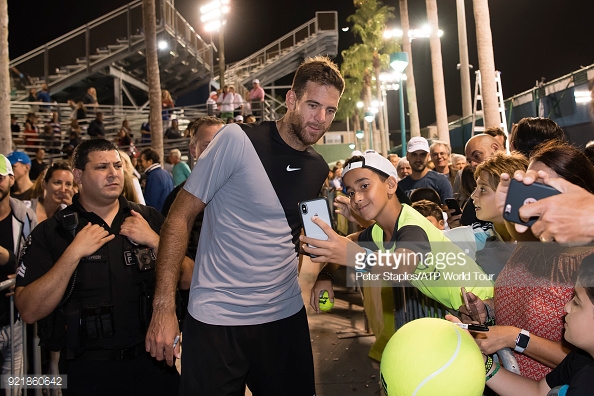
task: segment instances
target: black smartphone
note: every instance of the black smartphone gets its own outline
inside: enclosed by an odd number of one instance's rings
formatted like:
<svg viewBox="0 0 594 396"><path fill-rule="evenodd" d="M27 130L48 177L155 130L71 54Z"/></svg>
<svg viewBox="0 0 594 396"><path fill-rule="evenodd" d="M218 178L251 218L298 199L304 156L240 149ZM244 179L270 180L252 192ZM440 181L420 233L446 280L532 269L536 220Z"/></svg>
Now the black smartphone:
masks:
<svg viewBox="0 0 594 396"><path fill-rule="evenodd" d="M452 214L453 216L458 215L462 213L461 209L457 200L453 198L449 198L444 200L448 208L450 209L454 209L454 211Z"/></svg>
<svg viewBox="0 0 594 396"><path fill-rule="evenodd" d="M535 202L541 199L560 194L560 192L553 187L540 183L532 183L531 185L527 185L512 178L508 191L505 203L503 216L505 220L530 227L539 217L532 217L527 222L521 221L519 214L519 208L524 205Z"/></svg>

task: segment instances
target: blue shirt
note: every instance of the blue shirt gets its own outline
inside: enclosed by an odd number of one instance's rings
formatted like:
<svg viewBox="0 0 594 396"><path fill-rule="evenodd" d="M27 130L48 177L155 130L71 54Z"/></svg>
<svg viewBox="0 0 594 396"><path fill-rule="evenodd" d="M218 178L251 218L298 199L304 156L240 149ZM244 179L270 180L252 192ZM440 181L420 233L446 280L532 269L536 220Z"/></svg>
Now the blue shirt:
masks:
<svg viewBox="0 0 594 396"><path fill-rule="evenodd" d="M399 186L403 189L406 195L410 197L411 193L416 189L424 187L428 187L434 189L440 196L442 204L445 204L445 199L449 198L453 198L453 193L451 185L448 178L442 174L431 170L422 178L418 180L413 180L410 175L398 182Z"/></svg>

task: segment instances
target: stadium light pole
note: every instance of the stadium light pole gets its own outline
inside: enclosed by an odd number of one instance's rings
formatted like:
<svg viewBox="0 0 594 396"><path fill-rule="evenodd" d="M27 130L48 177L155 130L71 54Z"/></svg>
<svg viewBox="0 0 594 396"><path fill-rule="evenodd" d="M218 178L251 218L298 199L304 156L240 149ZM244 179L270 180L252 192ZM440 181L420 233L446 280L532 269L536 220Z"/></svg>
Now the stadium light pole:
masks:
<svg viewBox="0 0 594 396"><path fill-rule="evenodd" d="M400 114L401 132L402 154L402 158L406 157L406 136L404 106L403 87L403 75L404 71L408 65L408 54L405 52L397 52L390 55L390 65L400 77L399 98Z"/></svg>
<svg viewBox="0 0 594 396"><path fill-rule="evenodd" d="M219 31L219 69L220 77L219 81L221 90L225 84L224 76L225 68L224 41L224 28L226 24L226 14L228 14L230 10L230 0L215 0L199 8L200 9L201 21L205 24L204 27L205 31L210 32Z"/></svg>

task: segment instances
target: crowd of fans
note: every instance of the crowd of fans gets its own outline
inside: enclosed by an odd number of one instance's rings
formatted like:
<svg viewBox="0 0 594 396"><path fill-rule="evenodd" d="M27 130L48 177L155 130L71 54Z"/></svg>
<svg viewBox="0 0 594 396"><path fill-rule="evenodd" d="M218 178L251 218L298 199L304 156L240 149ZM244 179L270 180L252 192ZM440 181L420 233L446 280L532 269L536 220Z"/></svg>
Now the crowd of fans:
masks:
<svg viewBox="0 0 594 396"><path fill-rule="evenodd" d="M514 394L511 385L547 391L561 384L581 395L592 386L594 336L577 331L578 302L590 311L590 317L580 319L592 327L594 227L586 211L594 207L594 167L588 154L567 142L562 129L549 118L525 118L513 127L510 137L496 127L468 140L464 154L452 153L448 143L413 136L408 143L405 159L392 154L385 158L372 151L358 152L328 168L310 146L329 128L345 85L339 72L327 59L317 58L303 63L287 96L288 116L276 122L254 122L262 116L264 92L255 78L252 90L243 97L230 85L210 94L207 104L212 115L190 122L184 134L170 111L176 106L169 92L162 90L164 138L190 137L189 152L199 162L192 172L178 147L167 153L167 166L153 148L138 150L134 144L150 140L150 124L144 122L137 140L126 119L112 142L107 140L94 87L73 108L65 145L56 112L50 115L39 132L36 112L30 112L21 129L17 117L11 117L11 130L21 138L26 150L0 155L0 280L16 278L17 320L8 316L11 300L5 297L0 325L19 331L23 322L38 323L48 373L54 367L70 376L73 392L102 395L112 385L92 383L97 371L119 383L129 382L151 394L178 387L181 382L172 362L179 355L179 320L187 321L187 351L199 351L208 364L189 356L187 365L200 373L181 380L182 390L215 389L234 375L229 369L218 379L207 366L240 354L242 375L231 380L233 390L248 386L269 395L288 383L300 391L313 391L312 359L302 301L296 283L296 246L315 263L327 263L311 291L314 298L326 289L333 299L332 271L339 266L352 267L354 251L366 258L354 267L358 274L372 274L378 269L370 258L381 249L401 255L451 253L464 258L466 269L481 275L480 281L466 283L464 289L443 274L453 268L434 269L416 257L408 266L389 268L395 274L440 272L433 281L409 280L411 285L453 313L448 320L489 325L489 332L472 333L485 358L505 348L514 349L522 378L513 376L497 366L487 368L487 385L502 394ZM324 242L300 234L296 203L314 196L322 185L321 195L330 196L336 209L333 225L314 220L329 237ZM506 197L512 178L528 186L536 182L555 187L561 194L532 203L527 202L518 210L523 219L538 219L528 227L506 221ZM23 374L21 337L14 336L0 342L15 347L13 354L1 353L16 366L3 366L3 373ZM392 330L369 323L377 335L372 356L378 357ZM296 346L281 338L265 351L252 351L279 330L295 337ZM81 326L76 336L86 339L84 349L69 331L56 338L56 329ZM287 374L286 355L299 360L300 372ZM35 102L50 102L46 86L31 94ZM85 128L89 139L82 139L80 123L89 113L95 117ZM66 160L46 163L45 153L63 153ZM284 296L279 310L266 308L268 302ZM217 332L223 331L234 341L223 347ZM241 333L244 327L259 326L259 335ZM319 108L296 106L304 100L315 100ZM124 361L148 371L134 374ZM256 263L269 265L277 272L256 269ZM175 311L176 305L188 308L191 317ZM127 305L113 299L115 295L134 302ZM180 290L192 288L181 304ZM311 87L318 85L329 87L322 94ZM280 377L264 384L271 371ZM381 299L370 301L379 306L392 303ZM288 172L278 176L275 165ZM98 296L84 293L94 287ZM244 298L238 309L232 301ZM39 112L50 111L41 103Z"/></svg>

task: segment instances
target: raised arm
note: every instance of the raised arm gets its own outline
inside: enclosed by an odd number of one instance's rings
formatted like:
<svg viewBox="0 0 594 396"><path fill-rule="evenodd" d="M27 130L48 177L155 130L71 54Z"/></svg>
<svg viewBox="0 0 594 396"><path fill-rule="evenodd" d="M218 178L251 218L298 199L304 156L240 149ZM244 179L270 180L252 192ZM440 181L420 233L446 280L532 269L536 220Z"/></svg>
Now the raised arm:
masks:
<svg viewBox="0 0 594 396"><path fill-rule="evenodd" d="M62 255L49 271L29 285L17 287L15 291L15 303L23 320L27 323L32 323L49 315L59 304L64 294L71 277L81 259L96 252L101 247L116 236L107 232L102 226L89 224L80 231Z"/></svg>
<svg viewBox="0 0 594 396"><path fill-rule="evenodd" d="M179 343L174 352L173 343L175 338L179 333L177 317L175 311L175 295L188 243L188 238L196 216L207 206L200 199L182 189L177 196L161 229L161 235L157 259L156 274L156 286L153 304L153 316L146 337L145 346L147 351L159 361L166 359L168 364L172 367L174 353L179 358Z"/></svg>

